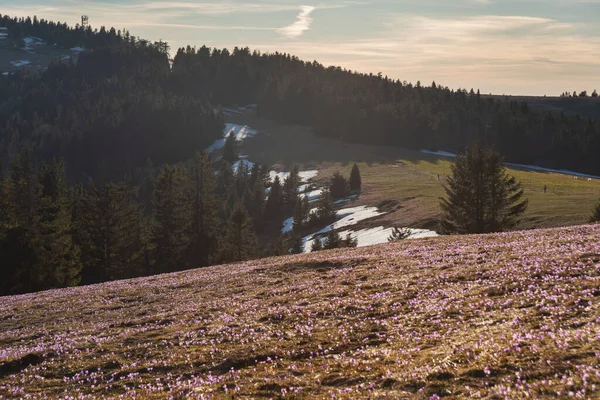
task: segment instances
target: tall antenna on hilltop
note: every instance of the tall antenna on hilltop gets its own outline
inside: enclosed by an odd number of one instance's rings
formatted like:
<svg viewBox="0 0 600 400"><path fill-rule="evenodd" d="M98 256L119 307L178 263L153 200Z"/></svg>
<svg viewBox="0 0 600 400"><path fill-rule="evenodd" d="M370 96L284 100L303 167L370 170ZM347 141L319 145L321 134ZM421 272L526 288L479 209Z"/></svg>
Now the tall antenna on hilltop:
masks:
<svg viewBox="0 0 600 400"><path fill-rule="evenodd" d="M89 25L89 17L86 15L82 15L81 18L81 24L84 29L88 27Z"/></svg>

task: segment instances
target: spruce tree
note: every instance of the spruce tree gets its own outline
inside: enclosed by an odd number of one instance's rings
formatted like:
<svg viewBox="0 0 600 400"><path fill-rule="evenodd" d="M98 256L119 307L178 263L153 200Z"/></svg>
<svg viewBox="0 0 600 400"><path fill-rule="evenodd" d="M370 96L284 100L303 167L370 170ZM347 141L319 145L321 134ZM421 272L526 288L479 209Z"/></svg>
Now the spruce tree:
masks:
<svg viewBox="0 0 600 400"><path fill-rule="evenodd" d="M71 201L65 178L64 164L54 160L43 165L40 176L40 182L42 190L40 213L41 218L40 229L42 243L40 256L41 268L46 276L45 286L52 287L64 287L77 285L80 281L82 268L79 248L74 242L72 237L73 229L71 210Z"/></svg>
<svg viewBox="0 0 600 400"><path fill-rule="evenodd" d="M280 223L283 215L283 198L282 189L280 181L279 176L276 176L271 187L268 198L265 205L265 216L268 221L273 222Z"/></svg>
<svg viewBox="0 0 600 400"><path fill-rule="evenodd" d="M342 243L342 240L339 234L333 229L331 229L327 232L323 246L324 249L333 249L341 247Z"/></svg>
<svg viewBox="0 0 600 400"><path fill-rule="evenodd" d="M352 248L354 248L358 246L358 238L354 238L351 234L352 233L348 233L342 243L341 247Z"/></svg>
<svg viewBox="0 0 600 400"><path fill-rule="evenodd" d="M348 187L348 183L343 175L336 171L331 179L330 184L330 190L331 196L335 199L339 199L345 197L347 194Z"/></svg>
<svg viewBox="0 0 600 400"><path fill-rule="evenodd" d="M301 237L297 235L293 235L290 239L289 246L291 255L292 254L299 254L303 253L302 239Z"/></svg>
<svg viewBox="0 0 600 400"><path fill-rule="evenodd" d="M251 220L245 208L240 201L235 206L233 211L228 221L224 247L223 257L224 261L240 261L250 259L256 255L257 243L256 237L252 227Z"/></svg>
<svg viewBox="0 0 600 400"><path fill-rule="evenodd" d="M35 165L30 152L26 150L16 157L11 166L10 177L7 188L8 212L8 220L7 229L2 251L2 263L8 269L3 272L7 283L4 290L13 293L31 292L43 289L46 276L40 261L42 244L40 238L40 222L41 190Z"/></svg>
<svg viewBox="0 0 600 400"><path fill-rule="evenodd" d="M225 144L223 150L223 154L222 159L232 164L239 159L239 155L237 149L237 140L233 134L229 134L226 139Z"/></svg>
<svg viewBox="0 0 600 400"><path fill-rule="evenodd" d="M360 171L358 165L355 163L352 168L349 180L348 182L350 190L353 192L360 192L362 184L362 181Z"/></svg>
<svg viewBox="0 0 600 400"><path fill-rule="evenodd" d="M528 204L528 199L522 200L523 194L523 189L520 183L513 177L507 175L504 165L499 155L490 149L484 149L477 144L466 149L466 154L457 156L455 165L451 167L452 175L448 180L448 186L444 188L448 197L441 200L441 207L444 214L441 224L441 228L444 233L455 233L459 234L497 232L514 228L518 223Z"/></svg>
<svg viewBox="0 0 600 400"><path fill-rule="evenodd" d="M184 167L164 165L158 177L154 195L154 205L153 210L154 222L151 241L154 251L154 271L159 272L171 272L184 269L186 265L186 254L190 246L190 224L192 220L192 213L187 172Z"/></svg>
<svg viewBox="0 0 600 400"><path fill-rule="evenodd" d="M303 204L301 200L297 200L296 203L293 214L293 230L296 231L301 230L304 224L304 216L305 214L303 208Z"/></svg>
<svg viewBox="0 0 600 400"><path fill-rule="evenodd" d="M188 264L191 266L205 266L212 262L217 252L219 223L217 213L217 203L214 192L215 188L215 178L209 158L206 153L197 153L191 171L192 208L190 230L190 245L188 251Z"/></svg>
<svg viewBox="0 0 600 400"><path fill-rule="evenodd" d="M311 252L317 252L323 250L323 245L320 237L315 237L311 246Z"/></svg>
<svg viewBox="0 0 600 400"><path fill-rule="evenodd" d="M330 193L328 189L323 189L321 198L318 205L316 212L316 217L319 222L326 223L335 220L336 214L334 207L332 198Z"/></svg>
<svg viewBox="0 0 600 400"><path fill-rule="evenodd" d="M80 187L74 194L73 218L75 223L76 241L81 250L83 266L82 279L85 283L93 283L140 276L143 263L143 231L141 206L136 188L132 188L123 182L117 183L107 182L100 186L96 186L92 181L89 192Z"/></svg>
<svg viewBox="0 0 600 400"><path fill-rule="evenodd" d="M599 200L595 207L592 215L590 218L590 223L595 223L600 222L600 202Z"/></svg>
<svg viewBox="0 0 600 400"><path fill-rule="evenodd" d="M297 193L299 184L299 172L297 167L294 167L291 173L285 178L283 186L283 205L286 215L288 215L293 212L295 207L297 203L298 197Z"/></svg>
<svg viewBox="0 0 600 400"><path fill-rule="evenodd" d="M392 232L388 238L388 242L393 242L403 240L409 237L411 233L410 229L406 228L404 228L394 227L392 231Z"/></svg>

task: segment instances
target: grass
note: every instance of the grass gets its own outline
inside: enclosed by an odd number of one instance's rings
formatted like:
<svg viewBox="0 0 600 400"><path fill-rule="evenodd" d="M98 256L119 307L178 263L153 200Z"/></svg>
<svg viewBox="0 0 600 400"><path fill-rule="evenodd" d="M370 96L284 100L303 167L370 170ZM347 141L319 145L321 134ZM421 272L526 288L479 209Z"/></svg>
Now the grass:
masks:
<svg viewBox="0 0 600 400"><path fill-rule="evenodd" d="M413 227L435 229L440 216L439 198L444 195L443 184L450 173L451 159L429 155L414 151L390 147L349 144L336 140L315 136L308 127L284 125L248 114L235 114L230 118L233 122L246 124L262 132L244 143L242 150L251 160L288 170L297 164L305 169L314 168L320 170L319 177L323 182L337 170L348 177L353 163L358 162L363 180L363 192L357 204L375 205L393 202L395 205L386 216L370 222L373 226L394 224ZM524 185L526 196L529 200L529 207L518 229L563 226L586 223L600 196L600 180L573 179L570 175L539 172L512 168L507 171ZM543 192L546 185L547 193Z"/></svg>
<svg viewBox="0 0 600 400"><path fill-rule="evenodd" d="M437 398L553 398L562 397L595 398L600 396L600 350L598 346L600 311L600 224L575 227L484 235L410 240L367 248L339 250L262 260L104 284L0 298L0 398L114 397L127 398Z"/></svg>

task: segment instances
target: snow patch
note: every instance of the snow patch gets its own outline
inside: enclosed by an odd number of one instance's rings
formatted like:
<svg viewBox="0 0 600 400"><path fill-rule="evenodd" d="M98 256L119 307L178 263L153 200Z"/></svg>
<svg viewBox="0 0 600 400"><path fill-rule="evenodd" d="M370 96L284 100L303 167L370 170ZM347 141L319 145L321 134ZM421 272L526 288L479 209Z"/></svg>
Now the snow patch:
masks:
<svg viewBox="0 0 600 400"><path fill-rule="evenodd" d="M245 125L240 125L229 123L227 123L225 127L224 136L225 138L232 134L235 137L237 141L241 141L249 137L256 135L259 131L252 129Z"/></svg>
<svg viewBox="0 0 600 400"><path fill-rule="evenodd" d="M215 140L206 150L209 153L224 147L226 139L229 135L233 135L238 142L252 136L257 135L258 131L245 126L230 123L226 123L223 133L223 138Z"/></svg>
<svg viewBox="0 0 600 400"><path fill-rule="evenodd" d="M513 163L506 163L507 166L512 167L528 169L541 172L555 173L559 174L568 175L587 178L600 179L600 176L591 175L568 170L562 169L557 169L547 168L539 166ZM456 154L442 151L431 151L422 149L421 152L427 154L456 158Z"/></svg>
<svg viewBox="0 0 600 400"><path fill-rule="evenodd" d="M302 182L306 182L314 178L318 175L318 171L316 170L309 170L305 171L300 171L299 173L299 177ZM269 174L271 180L273 181L278 175L280 180L283 183L284 180L289 176L290 172L284 172L270 171Z"/></svg>
<svg viewBox="0 0 600 400"><path fill-rule="evenodd" d="M322 197L323 191L322 189L316 189L318 190L309 191L311 192L301 194L301 198L307 197L308 201L310 202L315 201Z"/></svg>
<svg viewBox="0 0 600 400"><path fill-rule="evenodd" d="M85 48L77 46L75 47L74 47L70 49L72 52L77 54L82 52L85 51Z"/></svg>
<svg viewBox="0 0 600 400"><path fill-rule="evenodd" d="M431 151L423 149L419 152L426 154L442 156L446 157L450 157L455 158L456 156L456 154L448 152L442 151Z"/></svg>
<svg viewBox="0 0 600 400"><path fill-rule="evenodd" d="M349 233L352 237L358 240L358 247L362 247L385 243L387 243L389 236L393 233L393 228L385 228L382 226L376 228L357 230L359 231L347 230L338 233L344 240ZM411 239L440 236L436 232L424 229L413 229L409 228L410 236L406 239Z"/></svg>
<svg viewBox="0 0 600 400"><path fill-rule="evenodd" d="M314 240L331 230L335 230L341 228L354 225L361 221L385 214L386 213L381 212L380 213L376 207L359 206L357 207L347 208L336 211L336 215L340 219L317 232L303 237L304 249L305 252L309 252Z"/></svg>
<svg viewBox="0 0 600 400"><path fill-rule="evenodd" d="M248 170L252 169L253 168L255 164L253 162L249 161L243 157L248 157L246 156L241 156L241 159L232 164L232 169L235 174L243 163L246 165L247 165Z"/></svg>
<svg viewBox="0 0 600 400"><path fill-rule="evenodd" d="M16 61L11 61L11 64L16 67L20 67L25 66L30 64L30 61L26 60L18 60Z"/></svg>
<svg viewBox="0 0 600 400"><path fill-rule="evenodd" d="M359 199L358 198L358 194L354 194L345 198L335 201L334 204L338 205L342 205L351 201Z"/></svg>
<svg viewBox="0 0 600 400"><path fill-rule="evenodd" d="M290 217L283 222L283 227L281 230L282 233L287 233L292 231L293 229L293 222L294 218L292 217Z"/></svg>
<svg viewBox="0 0 600 400"><path fill-rule="evenodd" d="M9 74L9 72L3 72L2 75L4 76L8 76Z"/></svg>
<svg viewBox="0 0 600 400"><path fill-rule="evenodd" d="M218 139L216 140L208 147L206 151L209 153L211 153L216 150L223 148L225 144L226 140L224 139Z"/></svg>

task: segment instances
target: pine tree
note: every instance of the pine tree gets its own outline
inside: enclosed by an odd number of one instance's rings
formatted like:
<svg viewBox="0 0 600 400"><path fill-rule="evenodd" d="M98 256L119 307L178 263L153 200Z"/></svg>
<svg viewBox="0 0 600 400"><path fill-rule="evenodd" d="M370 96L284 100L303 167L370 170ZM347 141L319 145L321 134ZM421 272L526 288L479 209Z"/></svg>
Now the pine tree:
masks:
<svg viewBox="0 0 600 400"><path fill-rule="evenodd" d="M154 249L154 271L159 272L172 272L186 268L185 257L190 245L190 223L192 219L192 213L187 172L182 166L172 166L164 165L158 177L154 197L154 205L153 209L154 221L152 232L152 245Z"/></svg>
<svg viewBox="0 0 600 400"><path fill-rule="evenodd" d="M323 189L322 195L315 215L319 222L323 222L326 223L335 220L336 214L334 209L333 202L329 190Z"/></svg>
<svg viewBox="0 0 600 400"><path fill-rule="evenodd" d="M85 283L93 283L139 276L143 262L143 237L142 214L140 203L137 193L137 189L130 187L123 182L119 183L107 182L98 187L92 181L90 190L86 191L79 187L74 194L73 218L75 225L76 235L75 239L81 250L83 266L82 279Z"/></svg>
<svg viewBox="0 0 600 400"><path fill-rule="evenodd" d="M54 160L43 165L40 177L42 192L40 212L41 219L40 224L41 239L42 243L40 256L41 268L46 276L45 287L59 287L74 286L80 283L82 267L79 248L74 242L72 237L73 229L71 210L71 201L65 178L64 164Z"/></svg>
<svg viewBox="0 0 600 400"><path fill-rule="evenodd" d="M349 186L351 191L354 192L360 192L361 188L362 182L360 171L358 165L355 163L352 168L349 180Z"/></svg>
<svg viewBox="0 0 600 400"><path fill-rule="evenodd" d="M205 266L212 262L217 252L219 223L217 213L217 202L215 196L215 178L209 158L206 153L197 153L194 162L191 172L192 208L192 218L190 226L190 244L188 252L188 264L191 266Z"/></svg>
<svg viewBox="0 0 600 400"><path fill-rule="evenodd" d="M303 253L303 250L302 241L301 237L297 235L293 235L290 240L289 246L290 248L289 250L291 254L299 254Z"/></svg>
<svg viewBox="0 0 600 400"><path fill-rule="evenodd" d="M411 233L410 229L406 228L404 228L394 227L392 231L392 232L388 238L388 242L393 242L403 240L407 238L411 235Z"/></svg>
<svg viewBox="0 0 600 400"><path fill-rule="evenodd" d="M229 134L226 139L223 151L223 159L231 164L235 163L239 159L239 155L237 149L237 140L233 134Z"/></svg>
<svg viewBox="0 0 600 400"><path fill-rule="evenodd" d="M348 184L345 178L340 173L336 171L331 179L330 186L330 190L331 196L335 199L339 199L345 197L347 194L348 188Z"/></svg>
<svg viewBox="0 0 600 400"><path fill-rule="evenodd" d="M341 247L342 241L342 240L339 234L334 229L330 229L327 234L325 238L325 240L323 246L324 249L333 249Z"/></svg>
<svg viewBox="0 0 600 400"><path fill-rule="evenodd" d="M248 211L253 221L254 226L256 230L263 228L262 220L264 215L265 209L265 188L263 180L258 177L257 179L251 180L252 187L251 191L249 195L248 204Z"/></svg>
<svg viewBox="0 0 600 400"><path fill-rule="evenodd" d="M223 256L224 261L228 261L232 262L250 259L256 255L257 242L255 234L253 230L250 218L242 203L238 202L235 206L228 222L225 240Z"/></svg>
<svg viewBox="0 0 600 400"><path fill-rule="evenodd" d="M2 263L6 269L3 272L5 282L4 293L19 293L36 291L44 288L45 275L40 262L42 244L40 240L40 214L41 190L35 165L29 151L25 150L17 157L11 165L10 177L5 188L7 195L7 219L5 237L1 245Z"/></svg>
<svg viewBox="0 0 600 400"><path fill-rule="evenodd" d="M286 246L286 240L285 240L283 235L279 235L275 241L272 245L269 254L271 256L279 256L286 255L288 254L288 250Z"/></svg>
<svg viewBox="0 0 600 400"><path fill-rule="evenodd" d="M303 200L297 199L293 214L293 228L295 232L302 229L304 225L308 211L307 211L305 202Z"/></svg>
<svg viewBox="0 0 600 400"><path fill-rule="evenodd" d="M282 189L279 177L276 176L271 187L268 198L265 205L265 216L268 221L275 222L279 224L282 218L283 214L283 198Z"/></svg>
<svg viewBox="0 0 600 400"><path fill-rule="evenodd" d="M297 194L299 183L299 172L296 166L284 180L282 197L283 195L283 205L286 215L293 212L297 203L298 198Z"/></svg>
<svg viewBox="0 0 600 400"><path fill-rule="evenodd" d="M311 252L317 252L323 250L323 245L320 237L315 237L311 246Z"/></svg>
<svg viewBox="0 0 600 400"><path fill-rule="evenodd" d="M441 199L441 207L444 214L441 226L443 233L482 233L502 231L514 228L518 223L528 204L527 199L522 200L523 192L521 184L517 182L515 178L507 175L504 164L498 154L489 149L484 149L477 144L467 148L466 155L459 155L456 160L456 164L451 167L452 175L448 180L448 187L445 187L447 199Z"/></svg>
<svg viewBox="0 0 600 400"><path fill-rule="evenodd" d="M353 238L351 234L352 233L348 233L346 237L342 242L341 247L352 248L354 248L358 246L358 238Z"/></svg>
<svg viewBox="0 0 600 400"><path fill-rule="evenodd" d="M597 204L595 207L592 215L590 218L589 222L591 223L595 223L600 222L600 202L599 200Z"/></svg>

